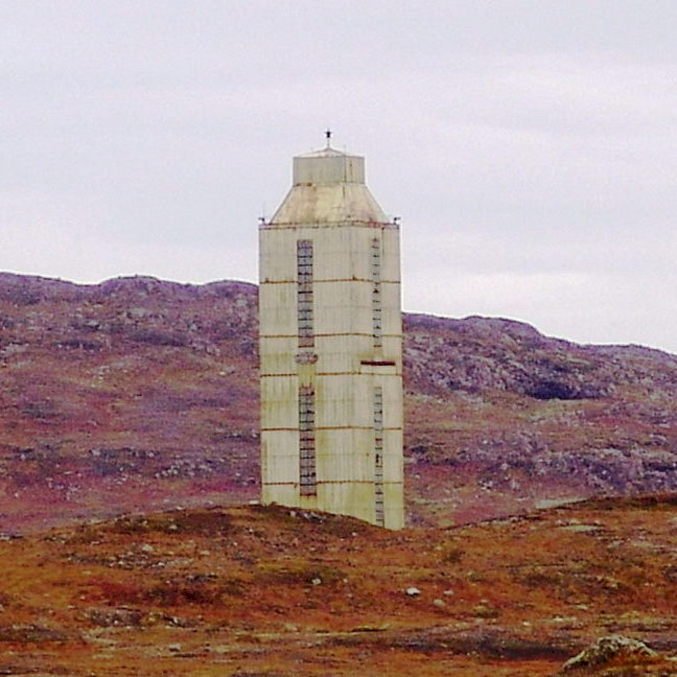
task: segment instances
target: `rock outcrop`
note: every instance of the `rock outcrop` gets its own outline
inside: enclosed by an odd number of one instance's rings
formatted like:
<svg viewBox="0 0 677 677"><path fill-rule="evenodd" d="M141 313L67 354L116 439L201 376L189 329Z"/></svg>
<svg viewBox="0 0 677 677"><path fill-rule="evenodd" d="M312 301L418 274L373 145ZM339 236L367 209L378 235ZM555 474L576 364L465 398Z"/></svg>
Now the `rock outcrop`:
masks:
<svg viewBox="0 0 677 677"><path fill-rule="evenodd" d="M658 653L650 648L642 641L621 635L610 635L598 639L595 643L567 661L563 666L559 674L563 675L588 674L599 674L600 670L615 666L622 666L626 669L622 674L643 674L638 672L630 672L628 670L637 669L649 659L660 657Z"/></svg>

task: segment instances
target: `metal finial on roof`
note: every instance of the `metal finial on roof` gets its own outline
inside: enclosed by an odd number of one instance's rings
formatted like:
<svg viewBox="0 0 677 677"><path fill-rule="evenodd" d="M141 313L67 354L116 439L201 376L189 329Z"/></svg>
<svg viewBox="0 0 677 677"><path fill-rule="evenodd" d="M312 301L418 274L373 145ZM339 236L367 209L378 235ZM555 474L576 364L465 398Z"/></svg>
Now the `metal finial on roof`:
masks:
<svg viewBox="0 0 677 677"><path fill-rule="evenodd" d="M325 130L326 144L328 148L330 145L331 138L332 134L332 132L328 127L326 131Z"/></svg>

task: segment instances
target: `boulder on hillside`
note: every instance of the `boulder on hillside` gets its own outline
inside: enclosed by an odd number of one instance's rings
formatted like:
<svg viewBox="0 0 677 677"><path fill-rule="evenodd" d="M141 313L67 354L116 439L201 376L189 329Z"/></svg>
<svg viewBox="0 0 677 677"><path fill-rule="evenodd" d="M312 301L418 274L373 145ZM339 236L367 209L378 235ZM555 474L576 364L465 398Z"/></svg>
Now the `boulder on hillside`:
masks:
<svg viewBox="0 0 677 677"><path fill-rule="evenodd" d="M567 661L558 674L595 674L607 667L618 664L631 665L660 657L658 653L647 646L644 642L621 635L610 635L598 639L595 643Z"/></svg>

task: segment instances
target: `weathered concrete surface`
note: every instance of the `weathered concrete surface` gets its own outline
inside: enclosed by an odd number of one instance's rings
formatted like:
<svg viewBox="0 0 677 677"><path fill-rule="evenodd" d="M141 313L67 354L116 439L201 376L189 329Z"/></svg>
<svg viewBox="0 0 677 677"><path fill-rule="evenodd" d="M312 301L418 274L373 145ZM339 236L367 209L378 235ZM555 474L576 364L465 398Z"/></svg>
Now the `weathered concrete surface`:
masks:
<svg viewBox="0 0 677 677"><path fill-rule="evenodd" d="M294 185L271 221L260 226L260 331L262 483L263 501L316 509L353 516L391 528L402 528L404 521L403 499L402 330L400 301L399 230L396 224L389 222L364 183L364 159L329 148L294 159ZM311 419L299 424L299 392L310 393L312 413L302 415ZM314 481L302 480L301 455L305 457L304 473L314 473ZM302 436L314 449L300 452ZM304 256L304 272L300 272L299 256ZM306 247L304 255L298 254L298 246Z"/></svg>

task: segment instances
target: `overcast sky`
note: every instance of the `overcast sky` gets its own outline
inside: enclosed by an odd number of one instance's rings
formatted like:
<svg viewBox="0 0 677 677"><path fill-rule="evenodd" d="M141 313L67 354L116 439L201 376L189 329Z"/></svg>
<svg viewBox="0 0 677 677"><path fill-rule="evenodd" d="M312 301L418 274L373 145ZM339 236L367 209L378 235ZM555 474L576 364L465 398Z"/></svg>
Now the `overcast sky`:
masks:
<svg viewBox="0 0 677 677"><path fill-rule="evenodd" d="M644 344L677 352L677 1L498 2L299 1L0 0L0 270L93 282L121 275L146 274L177 281L257 278L257 218L271 215L290 186L292 156L322 146L325 126L333 128L336 147L367 156L368 185L387 214L402 217L404 309L458 317L474 314L508 317L529 322L545 333L582 342Z"/></svg>

